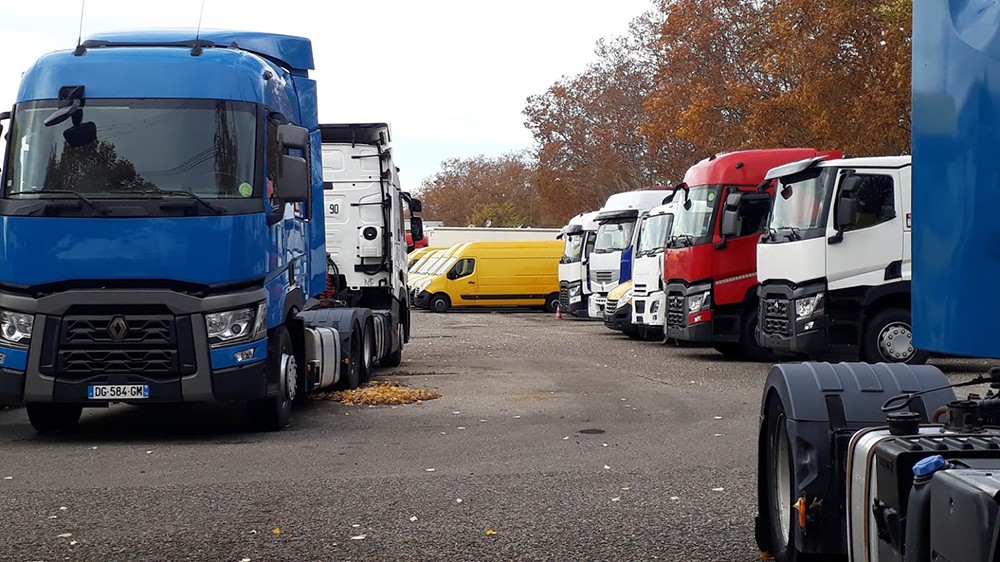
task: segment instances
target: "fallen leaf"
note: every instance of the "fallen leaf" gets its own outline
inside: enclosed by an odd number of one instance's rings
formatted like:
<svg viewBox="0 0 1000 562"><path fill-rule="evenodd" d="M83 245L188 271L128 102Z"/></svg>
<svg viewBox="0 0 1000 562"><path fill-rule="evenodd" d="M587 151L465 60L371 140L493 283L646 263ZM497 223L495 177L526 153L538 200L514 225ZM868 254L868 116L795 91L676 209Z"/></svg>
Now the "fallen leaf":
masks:
<svg viewBox="0 0 1000 562"><path fill-rule="evenodd" d="M712 491L719 492L725 491L723 487L715 487L717 488L712 488Z"/></svg>
<svg viewBox="0 0 1000 562"><path fill-rule="evenodd" d="M6 476L5 475L4 480L13 480L13 477L11 476Z"/></svg>
<svg viewBox="0 0 1000 562"><path fill-rule="evenodd" d="M463 503L463 499L460 498L456 498L455 502L458 504L459 504Z"/></svg>
<svg viewBox="0 0 1000 562"><path fill-rule="evenodd" d="M65 533L57 535L57 538L68 538L72 537L72 534L70 533Z"/></svg>
<svg viewBox="0 0 1000 562"><path fill-rule="evenodd" d="M360 524L352 524L352 528L359 528L360 526Z"/></svg>
<svg viewBox="0 0 1000 562"><path fill-rule="evenodd" d="M484 419L481 419L478 421L482 422L486 422L488 420Z"/></svg>
<svg viewBox="0 0 1000 562"><path fill-rule="evenodd" d="M466 427L462 426L458 426L457 429L460 430L466 430Z"/></svg>
<svg viewBox="0 0 1000 562"><path fill-rule="evenodd" d="M419 519L415 516L412 516L408 519L412 522L416 521Z"/></svg>
<svg viewBox="0 0 1000 562"><path fill-rule="evenodd" d="M47 518L51 519L57 519L57 516L56 515L52 515Z"/></svg>
<svg viewBox="0 0 1000 562"><path fill-rule="evenodd" d="M724 435L720 433L715 433L714 436L717 437L721 437Z"/></svg>
<svg viewBox="0 0 1000 562"><path fill-rule="evenodd" d="M673 496L669 498L673 501L675 501L679 500L679 498L675 496Z"/></svg>
<svg viewBox="0 0 1000 562"><path fill-rule="evenodd" d="M69 544L71 546L75 546L79 544L78 541L74 540L72 541L70 541Z"/></svg>
<svg viewBox="0 0 1000 562"><path fill-rule="evenodd" d="M714 416L715 421L716 420L720 420L724 418L721 416Z"/></svg>
<svg viewBox="0 0 1000 562"><path fill-rule="evenodd" d="M273 535L277 535L281 534L281 533L280 529L276 527L271 530L271 532Z"/></svg>
<svg viewBox="0 0 1000 562"><path fill-rule="evenodd" d="M453 411L452 413L453 415L457 415L461 413L460 411Z"/></svg>
<svg viewBox="0 0 1000 562"><path fill-rule="evenodd" d="M153 452L152 450L148 450L144 453L148 454L152 454Z"/></svg>
<svg viewBox="0 0 1000 562"><path fill-rule="evenodd" d="M397 405L408 404L423 400L429 400L442 397L439 393L419 388L414 388L395 381L375 380L355 389L331 392L322 392L310 395L311 399L319 401L328 400L340 402L345 405L366 405L370 406L383 405Z"/></svg>
<svg viewBox="0 0 1000 562"><path fill-rule="evenodd" d="M608 465L604 465L604 469L609 470L612 468Z"/></svg>
<svg viewBox="0 0 1000 562"><path fill-rule="evenodd" d="M240 562L251 562L251 559L249 558L242 558Z"/></svg>
<svg viewBox="0 0 1000 562"><path fill-rule="evenodd" d="M429 468L425 469L425 472L433 472L436 470L433 468Z"/></svg>
<svg viewBox="0 0 1000 562"><path fill-rule="evenodd" d="M65 511L69 509L68 508L64 506L59 507L60 512L61 511Z"/></svg>
<svg viewBox="0 0 1000 562"><path fill-rule="evenodd" d="M621 401L626 401L626 398L620 398Z"/></svg>
<svg viewBox="0 0 1000 562"><path fill-rule="evenodd" d="M448 433L444 432L440 432L440 435L445 435Z"/></svg>
<svg viewBox="0 0 1000 562"><path fill-rule="evenodd" d="M623 488L619 488L623 491L629 491L630 489L630 487L621 487Z"/></svg>
<svg viewBox="0 0 1000 562"><path fill-rule="evenodd" d="M487 529L486 531L486 535L490 536L498 534L493 530L491 529Z"/></svg>
<svg viewBox="0 0 1000 562"><path fill-rule="evenodd" d="M604 447L608 447L608 444L606 443L602 443L603 448Z"/></svg>
<svg viewBox="0 0 1000 562"><path fill-rule="evenodd" d="M512 417L515 419L520 419L521 417L520 415L516 415Z"/></svg>
<svg viewBox="0 0 1000 562"><path fill-rule="evenodd" d="M569 440L570 438L570 436L566 436L562 439L565 440Z"/></svg>
<svg viewBox="0 0 1000 562"><path fill-rule="evenodd" d="M93 446L92 448L91 446L91 450L97 450L98 448L97 446Z"/></svg>
<svg viewBox="0 0 1000 562"><path fill-rule="evenodd" d="M619 497L615 497L610 501L615 502L619 502L621 498Z"/></svg>
<svg viewBox="0 0 1000 562"><path fill-rule="evenodd" d="M259 532L255 529L252 529L249 533L249 534L254 535L258 533Z"/></svg>
<svg viewBox="0 0 1000 562"><path fill-rule="evenodd" d="M352 535L351 540L363 540L366 538L366 534L360 534L362 535L353 536Z"/></svg>

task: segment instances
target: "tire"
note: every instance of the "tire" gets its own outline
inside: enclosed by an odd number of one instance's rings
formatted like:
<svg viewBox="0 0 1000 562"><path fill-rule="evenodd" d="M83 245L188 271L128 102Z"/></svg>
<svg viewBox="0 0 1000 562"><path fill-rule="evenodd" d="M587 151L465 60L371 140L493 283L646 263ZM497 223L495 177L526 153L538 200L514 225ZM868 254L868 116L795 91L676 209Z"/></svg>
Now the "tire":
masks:
<svg viewBox="0 0 1000 562"><path fill-rule="evenodd" d="M428 303L428 309L436 313L444 313L449 309L451 304L448 296L440 293L433 296Z"/></svg>
<svg viewBox="0 0 1000 562"><path fill-rule="evenodd" d="M545 304L545 311L551 313L555 313L559 306L559 293L554 293L546 297Z"/></svg>
<svg viewBox="0 0 1000 562"><path fill-rule="evenodd" d="M798 513L794 508L794 493L795 471L787 430L785 412L783 405L777 395L772 395L767 401L766 435L767 511L767 516L771 553L776 562L803 562L808 559L795 546L794 521Z"/></svg>
<svg viewBox="0 0 1000 562"><path fill-rule="evenodd" d="M761 346L757 341L756 334L756 330L758 322L758 316L757 307L753 307L747 316L743 324L739 346L740 351L745 358L751 361L760 362L773 362L777 360L777 356L772 351Z"/></svg>
<svg viewBox="0 0 1000 562"><path fill-rule="evenodd" d="M372 322L365 323L364 336L362 342L362 361L360 367L359 383L364 384L370 381L373 375L375 364L375 340L374 327Z"/></svg>
<svg viewBox="0 0 1000 562"><path fill-rule="evenodd" d="M913 365L925 364L929 356L929 352L917 350L912 345L912 331L911 314L909 310L902 308L888 308L876 314L868 323L865 329L861 349L861 360L870 363L905 363Z"/></svg>
<svg viewBox="0 0 1000 562"><path fill-rule="evenodd" d="M409 343L411 335L411 311L408 305L403 308L401 312L401 321L403 322L404 330L404 334L403 343Z"/></svg>
<svg viewBox="0 0 1000 562"><path fill-rule="evenodd" d="M282 325L277 327L268 342L267 368L269 373L278 372L278 394L249 402L248 411L252 422L260 431L277 431L289 426L292 406L298 392L298 367L293 348L291 337L286 327Z"/></svg>
<svg viewBox="0 0 1000 562"><path fill-rule="evenodd" d="M384 368L394 368L400 366L402 362L403 347L405 342L405 329L401 323L398 323L396 336L398 341L398 349L394 352L391 353L380 361L380 366Z"/></svg>
<svg viewBox="0 0 1000 562"><path fill-rule="evenodd" d="M31 425L38 433L69 432L77 426L82 413L82 406L74 404L50 403L26 403L25 407Z"/></svg>
<svg viewBox="0 0 1000 562"><path fill-rule="evenodd" d="M356 323L350 336L350 342L349 363L346 371L341 377L336 386L336 390L352 390L359 387L361 375L361 357L362 351L361 330Z"/></svg>

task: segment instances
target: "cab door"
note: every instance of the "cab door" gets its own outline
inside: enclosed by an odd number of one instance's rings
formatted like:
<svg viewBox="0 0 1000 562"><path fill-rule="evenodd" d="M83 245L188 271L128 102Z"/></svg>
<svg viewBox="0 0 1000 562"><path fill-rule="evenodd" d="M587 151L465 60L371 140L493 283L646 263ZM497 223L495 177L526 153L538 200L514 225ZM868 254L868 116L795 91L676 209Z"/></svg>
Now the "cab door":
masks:
<svg viewBox="0 0 1000 562"><path fill-rule="evenodd" d="M843 288L884 284L887 279L887 269L894 262L900 261L903 246L904 218L901 208L900 179L899 169L858 169L842 171L838 179L828 227L827 263L828 283L831 291ZM840 218L841 225L838 229L838 214L844 215L840 208L849 206L851 211Z"/></svg>
<svg viewBox="0 0 1000 562"><path fill-rule="evenodd" d="M449 292L453 303L476 304L480 297L480 293L477 276L476 258L462 258L457 261L447 273Z"/></svg>

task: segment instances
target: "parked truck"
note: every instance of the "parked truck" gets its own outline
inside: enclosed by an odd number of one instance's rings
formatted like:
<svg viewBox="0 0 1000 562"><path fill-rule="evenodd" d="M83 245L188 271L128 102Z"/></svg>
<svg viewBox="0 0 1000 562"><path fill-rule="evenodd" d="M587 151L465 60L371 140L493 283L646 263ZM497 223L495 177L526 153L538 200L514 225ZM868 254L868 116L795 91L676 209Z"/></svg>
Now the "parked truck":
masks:
<svg viewBox="0 0 1000 562"><path fill-rule="evenodd" d="M1000 488L996 476L1000 468L1000 370L965 381L947 378L935 366L882 363L810 363L775 365L768 375L762 399L758 449L758 515L755 532L759 548L780 562L836 556L853 562L986 561L1000 557ZM912 136L912 215L904 218L912 227L912 342L917 349L955 355L1000 358L994 328L1000 298L993 284L1000 267L994 246L998 226L992 206L1000 192L994 153L1000 146L994 127L1000 120L1000 87L990 77L1000 70L996 38L1000 14L989 2L925 0L913 3ZM961 400L956 399L955 386L987 386ZM860 203L843 205L843 223L856 216ZM847 199L832 198L837 206Z"/></svg>
<svg viewBox="0 0 1000 562"><path fill-rule="evenodd" d="M663 199L670 194L664 186L654 186L649 188L619 193L610 196L598 213L596 220L598 224L594 247L591 253L589 267L591 296L588 300L588 317L602 319L607 294L620 283L631 278L631 244L635 227L640 213L663 203Z"/></svg>
<svg viewBox="0 0 1000 562"><path fill-rule="evenodd" d="M562 312L575 316L586 316L588 300L591 293L588 274L590 257L594 246L597 231L596 212L587 212L575 215L561 231L560 236L564 243L564 251L559 263L560 308Z"/></svg>
<svg viewBox="0 0 1000 562"><path fill-rule="evenodd" d="M66 430L77 424L83 407L113 403L246 402L252 421L262 429L277 430L289 424L292 403L314 389L357 385L370 360L397 361L406 331L405 254L400 218L407 203L387 149L388 131L381 126L322 126L318 123L311 43L307 38L239 31L164 30L106 33L89 38L73 50L44 54L23 74L14 109L0 116L11 121L0 196L5 257L0 266L0 400L23 403L36 431ZM343 152L345 173L362 172L363 188L328 191L344 194L327 239L323 148L358 143ZM327 309L315 298L326 292Z"/></svg>
<svg viewBox="0 0 1000 562"><path fill-rule="evenodd" d="M673 201L677 202L670 240L664 257L665 289L667 296L666 336L676 340L709 344L723 354L761 360L769 356L757 343L755 335L758 316L756 246L770 207L771 191L758 188L769 170L779 165L810 157L841 155L808 148L790 148L740 151L714 155L697 163L688 170L682 183L675 187Z"/></svg>
<svg viewBox="0 0 1000 562"><path fill-rule="evenodd" d="M913 346L910 303L911 270L910 211L912 169L910 156L823 160L811 158L771 170L766 177L779 182L766 232L757 246L759 316L758 341L767 349L819 359L842 358L875 362L923 363L929 355Z"/></svg>
<svg viewBox="0 0 1000 562"><path fill-rule="evenodd" d="M664 255L672 230L672 225L677 203L672 202L652 208L640 225L639 236L633 260L632 322L645 339L663 338L667 307L666 306Z"/></svg>

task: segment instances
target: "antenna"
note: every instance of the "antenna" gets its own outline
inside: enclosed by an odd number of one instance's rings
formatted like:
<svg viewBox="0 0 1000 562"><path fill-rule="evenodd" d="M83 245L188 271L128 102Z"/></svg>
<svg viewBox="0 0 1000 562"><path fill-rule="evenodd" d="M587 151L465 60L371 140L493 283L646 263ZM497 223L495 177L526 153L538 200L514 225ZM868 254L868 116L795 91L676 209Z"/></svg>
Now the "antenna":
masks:
<svg viewBox="0 0 1000 562"><path fill-rule="evenodd" d="M195 56L199 56L203 51L199 42L200 36L200 29L202 22L203 15L205 3L205 0L202 0L200 9L198 22L196 32L195 43L190 55Z"/></svg>
<svg viewBox="0 0 1000 562"><path fill-rule="evenodd" d="M78 42L75 50L74 51L74 56L81 56L86 52L86 48L82 44L82 30L84 17L85 7L85 0L81 0L81 11L78 34Z"/></svg>

